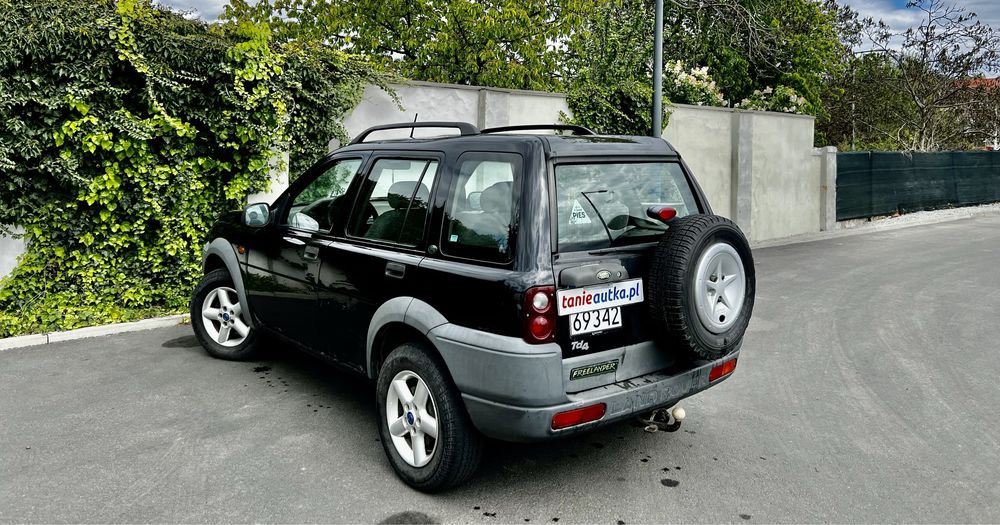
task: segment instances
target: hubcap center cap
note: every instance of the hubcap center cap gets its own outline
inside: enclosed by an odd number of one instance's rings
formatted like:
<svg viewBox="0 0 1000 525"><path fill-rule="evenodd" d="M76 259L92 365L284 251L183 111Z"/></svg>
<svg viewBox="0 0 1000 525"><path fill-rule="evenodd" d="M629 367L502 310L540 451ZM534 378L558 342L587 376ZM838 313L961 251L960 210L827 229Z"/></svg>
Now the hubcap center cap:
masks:
<svg viewBox="0 0 1000 525"><path fill-rule="evenodd" d="M406 416L406 420L409 425L413 425L415 423L416 419L413 413L414 412L407 412Z"/></svg>
<svg viewBox="0 0 1000 525"><path fill-rule="evenodd" d="M717 243L707 248L700 257L695 272L695 298L697 314L703 326L712 333L721 334L730 329L740 318L746 286L746 278L741 257L732 245L725 243Z"/></svg>

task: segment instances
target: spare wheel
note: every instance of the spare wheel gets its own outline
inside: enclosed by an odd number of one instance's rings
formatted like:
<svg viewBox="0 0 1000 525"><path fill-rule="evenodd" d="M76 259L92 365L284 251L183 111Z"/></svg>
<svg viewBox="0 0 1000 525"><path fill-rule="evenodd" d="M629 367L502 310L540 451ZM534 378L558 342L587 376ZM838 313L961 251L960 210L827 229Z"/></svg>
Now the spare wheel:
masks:
<svg viewBox="0 0 1000 525"><path fill-rule="evenodd" d="M648 282L648 301L652 318L662 344L691 358L712 360L720 358L739 348L751 317L755 293L755 278L752 254L744 233L730 220L716 215L690 215L669 221L669 227L656 248Z"/></svg>

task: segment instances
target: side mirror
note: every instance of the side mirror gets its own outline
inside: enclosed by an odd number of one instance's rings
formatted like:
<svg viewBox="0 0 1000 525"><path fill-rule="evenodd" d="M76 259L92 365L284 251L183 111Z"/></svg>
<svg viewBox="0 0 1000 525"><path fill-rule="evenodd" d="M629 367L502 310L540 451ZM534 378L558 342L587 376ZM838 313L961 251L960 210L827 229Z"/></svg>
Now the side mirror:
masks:
<svg viewBox="0 0 1000 525"><path fill-rule="evenodd" d="M255 203L246 207L243 213L243 221L246 226L257 228L264 226L269 223L270 215L270 211L269 206L265 203Z"/></svg>

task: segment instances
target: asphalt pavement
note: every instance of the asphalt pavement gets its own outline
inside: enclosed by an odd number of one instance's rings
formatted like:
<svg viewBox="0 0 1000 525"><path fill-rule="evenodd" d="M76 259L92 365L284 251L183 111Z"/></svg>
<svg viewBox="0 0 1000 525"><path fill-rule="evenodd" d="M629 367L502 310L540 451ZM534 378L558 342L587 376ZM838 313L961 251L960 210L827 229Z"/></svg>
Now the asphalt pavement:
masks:
<svg viewBox="0 0 1000 525"><path fill-rule="evenodd" d="M433 497L410 490L393 475L377 439L372 387L310 358L276 346L261 363L232 363L210 359L197 345L188 325L0 352L0 522L409 522L538 523L739 522L1000 522L1000 343L1000 217L995 216L756 250L757 305L734 378L683 403L689 416L677 433L649 433L628 422L564 441L527 445L491 443L478 474L463 487Z"/></svg>

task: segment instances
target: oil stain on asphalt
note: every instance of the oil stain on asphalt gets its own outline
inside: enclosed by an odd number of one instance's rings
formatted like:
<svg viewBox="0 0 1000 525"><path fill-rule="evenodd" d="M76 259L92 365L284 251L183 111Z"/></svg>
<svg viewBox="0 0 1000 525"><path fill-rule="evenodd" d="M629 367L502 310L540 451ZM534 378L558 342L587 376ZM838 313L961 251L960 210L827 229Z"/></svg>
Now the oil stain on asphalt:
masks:
<svg viewBox="0 0 1000 525"><path fill-rule="evenodd" d="M168 340L161 344L161 347L166 348L192 348L200 346L200 344L194 335L190 335Z"/></svg>
<svg viewBox="0 0 1000 525"><path fill-rule="evenodd" d="M441 522L428 515L417 511L404 511L390 516L381 521L379 525L424 524L437 524Z"/></svg>

